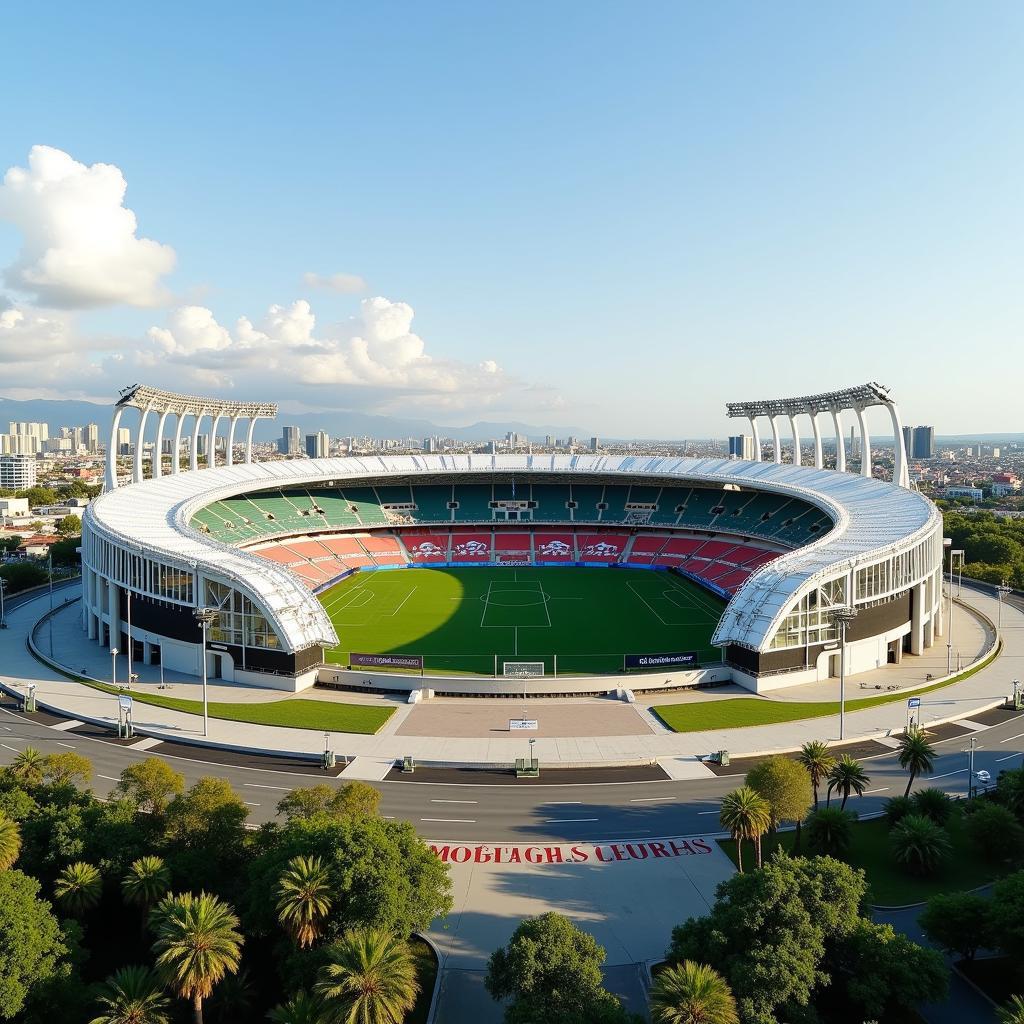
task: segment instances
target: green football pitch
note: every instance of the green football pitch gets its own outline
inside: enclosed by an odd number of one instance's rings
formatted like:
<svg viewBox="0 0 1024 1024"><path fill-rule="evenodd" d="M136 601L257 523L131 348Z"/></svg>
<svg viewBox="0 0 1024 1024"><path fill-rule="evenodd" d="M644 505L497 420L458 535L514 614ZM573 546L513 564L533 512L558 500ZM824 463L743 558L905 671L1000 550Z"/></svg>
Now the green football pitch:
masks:
<svg viewBox="0 0 1024 1024"><path fill-rule="evenodd" d="M421 655L427 672L489 675L503 672L503 661L544 662L545 674L594 674L622 672L624 655L697 651L702 662L719 662L720 654L709 642L725 603L686 579L666 572L602 568L552 567L539 568L475 567L471 568L398 570L356 573L320 595L335 626L341 644L325 654L328 661L348 666L350 653Z"/></svg>

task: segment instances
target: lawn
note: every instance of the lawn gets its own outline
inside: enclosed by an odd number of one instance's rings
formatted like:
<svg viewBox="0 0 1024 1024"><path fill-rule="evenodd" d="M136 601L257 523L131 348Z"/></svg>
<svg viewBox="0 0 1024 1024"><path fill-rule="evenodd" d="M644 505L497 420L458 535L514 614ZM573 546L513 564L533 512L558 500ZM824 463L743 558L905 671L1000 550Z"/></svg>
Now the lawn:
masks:
<svg viewBox="0 0 1024 1024"><path fill-rule="evenodd" d="M366 572L347 578L320 596L343 643L325 653L326 661L348 666L350 653L422 655L426 671L491 675L506 660L544 662L545 674L559 674L622 673L624 655L697 652L700 661L720 663L720 654L709 642L725 603L685 578L667 572L610 568L550 567L477 567Z"/></svg>
<svg viewBox="0 0 1024 1024"><path fill-rule="evenodd" d="M909 874L892 860L889 851L889 824L881 818L859 823L855 826L852 846L845 860L853 866L864 870L870 887L869 897L873 904L881 906L898 906L921 902L940 892L970 890L986 884L1005 872L980 858L976 847L969 842L963 827L963 816L960 807L955 807L947 829L953 848L943 867L935 875L925 878ZM762 846L765 858L779 845L791 853L796 833L785 832L764 838ZM719 840L720 846L736 864L735 841ZM745 868L749 868L753 863L753 846L746 841L743 852Z"/></svg>
<svg viewBox="0 0 1024 1024"><path fill-rule="evenodd" d="M219 719L265 725L300 728L329 732L375 734L391 716L394 709L375 706L298 698L287 698L281 700L258 703L209 702L209 717ZM131 691L134 701L193 714L202 714L202 701ZM124 691L109 685L88 680L79 680L85 684L108 693L123 695Z"/></svg>
<svg viewBox="0 0 1024 1024"><path fill-rule="evenodd" d="M839 714L839 701L803 702L790 702L761 697L740 697L689 703L653 706L651 709L668 728L679 733L764 725ZM906 690L846 701L846 712L861 710L886 703L906 701ZM968 678L987 664L996 656L997 650L981 662L949 680L911 691L915 697Z"/></svg>

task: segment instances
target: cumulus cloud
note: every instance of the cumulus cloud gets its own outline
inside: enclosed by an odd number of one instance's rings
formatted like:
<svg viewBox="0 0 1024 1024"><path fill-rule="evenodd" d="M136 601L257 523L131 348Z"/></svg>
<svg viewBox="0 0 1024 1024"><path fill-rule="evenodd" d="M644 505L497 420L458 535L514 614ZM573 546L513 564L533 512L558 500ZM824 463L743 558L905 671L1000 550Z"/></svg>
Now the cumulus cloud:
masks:
<svg viewBox="0 0 1024 1024"><path fill-rule="evenodd" d="M314 272L306 272L303 276L303 284L308 288L329 290L340 294L358 294L366 291L368 286L364 278L358 275L346 273L336 273L324 276Z"/></svg>
<svg viewBox="0 0 1024 1024"><path fill-rule="evenodd" d="M0 296L0 364L7 364L46 359L58 354L74 351L75 343L69 318L64 314L11 305Z"/></svg>
<svg viewBox="0 0 1024 1024"><path fill-rule="evenodd" d="M174 268L176 257L173 248L137 235L136 215L123 205L127 184L120 169L110 164L83 165L61 150L46 146L34 146L29 153L28 168L11 167L0 184L0 218L12 222L22 235L22 248L15 261L3 273L9 287L31 295L38 304L61 309L83 309L122 304L145 307L163 304L169 300L161 279Z"/></svg>

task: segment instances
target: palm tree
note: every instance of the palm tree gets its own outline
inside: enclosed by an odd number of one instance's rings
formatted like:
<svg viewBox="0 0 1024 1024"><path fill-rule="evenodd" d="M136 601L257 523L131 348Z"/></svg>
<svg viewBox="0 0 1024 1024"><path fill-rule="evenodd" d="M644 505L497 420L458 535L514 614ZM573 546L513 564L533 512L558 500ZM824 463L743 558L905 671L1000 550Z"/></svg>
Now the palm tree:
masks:
<svg viewBox="0 0 1024 1024"><path fill-rule="evenodd" d="M1006 1006L1002 1007L997 1010L997 1017L999 1024L1024 1024L1024 998L1018 995L1014 995L1010 999Z"/></svg>
<svg viewBox="0 0 1024 1024"><path fill-rule="evenodd" d="M739 1020L735 1000L725 980L710 966L687 960L677 966L669 967L660 972L654 982L651 992L651 1007L654 1024L738 1024Z"/></svg>
<svg viewBox="0 0 1024 1024"><path fill-rule="evenodd" d="M819 806L819 786L822 780L826 779L836 763L835 757L828 750L827 744L819 740L806 742L801 748L798 760L810 776L812 785L815 812Z"/></svg>
<svg viewBox="0 0 1024 1024"><path fill-rule="evenodd" d="M853 830L854 814L837 808L825 807L812 813L806 823L808 847L813 854L842 857L848 850L853 838Z"/></svg>
<svg viewBox="0 0 1024 1024"><path fill-rule="evenodd" d="M323 1004L317 997L304 991L299 991L285 1003L269 1011L266 1018L275 1024L324 1024Z"/></svg>
<svg viewBox="0 0 1024 1024"><path fill-rule="evenodd" d="M737 843L737 858L739 870L743 872L742 859L742 841L748 838L755 844L757 866L761 867L761 837L771 825L771 810L769 802L752 788L747 786L742 786L723 797L720 810L720 825L728 830Z"/></svg>
<svg viewBox="0 0 1024 1024"><path fill-rule="evenodd" d="M829 774L826 807L830 804L832 792L837 790L844 795L839 810L844 810L851 791L861 796L870 783L870 778L865 772L861 763L847 754L842 754L838 759Z"/></svg>
<svg viewBox="0 0 1024 1024"><path fill-rule="evenodd" d="M325 1003L328 1018L357 1024L402 1024L406 1014L414 1007L419 988L413 957L406 941L382 928L351 929L327 950L327 959L315 989Z"/></svg>
<svg viewBox="0 0 1024 1024"><path fill-rule="evenodd" d="M949 853L951 848L950 838L945 830L923 815L913 814L907 816L890 831L890 840L894 859L911 871L920 875L932 874Z"/></svg>
<svg viewBox="0 0 1024 1024"><path fill-rule="evenodd" d="M936 752L927 739L924 731L916 727L912 727L900 737L898 752L899 765L910 773L904 796L909 796L912 785L918 775L929 775L933 773Z"/></svg>
<svg viewBox="0 0 1024 1024"><path fill-rule="evenodd" d="M96 999L103 1011L89 1024L168 1024L170 1018L168 1013L169 1001L163 992L158 979L148 967L130 966L118 970L105 981Z"/></svg>
<svg viewBox="0 0 1024 1024"><path fill-rule="evenodd" d="M170 872L161 857L154 855L146 855L135 860L122 881L122 892L126 902L139 907L142 913L143 930L151 908L157 904L169 891L171 879Z"/></svg>
<svg viewBox="0 0 1024 1024"><path fill-rule="evenodd" d="M14 758L10 766L11 774L20 781L28 785L38 785L42 781L46 766L46 757L36 748L28 746Z"/></svg>
<svg viewBox="0 0 1024 1024"><path fill-rule="evenodd" d="M330 910L332 903L330 896L328 874L320 857L296 856L290 860L279 882L277 905L279 920L301 948L312 945L320 935L323 922Z"/></svg>
<svg viewBox="0 0 1024 1024"><path fill-rule="evenodd" d="M80 917L98 905L102 891L102 878L98 869L93 865L80 861L71 864L62 870L57 877L54 887L54 897L66 912L75 917Z"/></svg>
<svg viewBox="0 0 1024 1024"><path fill-rule="evenodd" d="M157 906L152 916L157 938L153 946L156 957L156 965L178 996L192 1002L195 1024L203 1024L203 1002L224 975L238 970L243 936L238 932L239 920L230 907L215 896L203 892L197 896L190 893L166 896Z"/></svg>
<svg viewBox="0 0 1024 1024"><path fill-rule="evenodd" d="M0 810L0 870L5 870L11 867L18 858L21 848L21 837L19 825Z"/></svg>

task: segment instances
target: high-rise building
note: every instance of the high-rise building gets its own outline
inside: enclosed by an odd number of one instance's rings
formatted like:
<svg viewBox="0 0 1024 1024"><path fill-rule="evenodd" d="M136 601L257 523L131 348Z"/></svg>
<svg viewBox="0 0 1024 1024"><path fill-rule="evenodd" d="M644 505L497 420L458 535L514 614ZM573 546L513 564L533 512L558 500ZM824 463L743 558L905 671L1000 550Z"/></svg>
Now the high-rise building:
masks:
<svg viewBox="0 0 1024 1024"><path fill-rule="evenodd" d="M91 423L85 427L85 441L87 450L91 454L96 454L99 450L99 424Z"/></svg>
<svg viewBox="0 0 1024 1024"><path fill-rule="evenodd" d="M556 438L552 435L547 435L545 439L545 447L552 448L556 446Z"/></svg>
<svg viewBox="0 0 1024 1024"><path fill-rule="evenodd" d="M327 433L322 430L314 434L307 434L305 440L305 449L307 457L312 458L325 458L328 456L330 439Z"/></svg>
<svg viewBox="0 0 1024 1024"><path fill-rule="evenodd" d="M743 434L739 435L731 436L728 439L730 457L741 460L752 461L754 454L752 436Z"/></svg>
<svg viewBox="0 0 1024 1024"><path fill-rule="evenodd" d="M913 448L912 457L918 459L930 459L934 457L935 448L934 443L934 426L918 426L913 428Z"/></svg>
<svg viewBox="0 0 1024 1024"><path fill-rule="evenodd" d="M20 454L0 456L0 488L19 490L35 486L37 478L36 469L36 461L32 456Z"/></svg>
<svg viewBox="0 0 1024 1024"><path fill-rule="evenodd" d="M599 447L599 438L595 436L590 439L590 451L594 452L598 451Z"/></svg>
<svg viewBox="0 0 1024 1024"><path fill-rule="evenodd" d="M902 432L904 449L908 457L912 457L913 441L913 432L911 426L902 426Z"/></svg>
<svg viewBox="0 0 1024 1024"><path fill-rule="evenodd" d="M282 436L279 442L279 449L282 454L289 455L299 454L301 451L301 432L299 426L284 426Z"/></svg>
<svg viewBox="0 0 1024 1024"><path fill-rule="evenodd" d="M131 454L131 430L128 428L118 428L117 435L117 454L122 456Z"/></svg>
<svg viewBox="0 0 1024 1024"><path fill-rule="evenodd" d="M437 442L434 437L424 437L422 446L424 453L435 453L438 449Z"/></svg>

